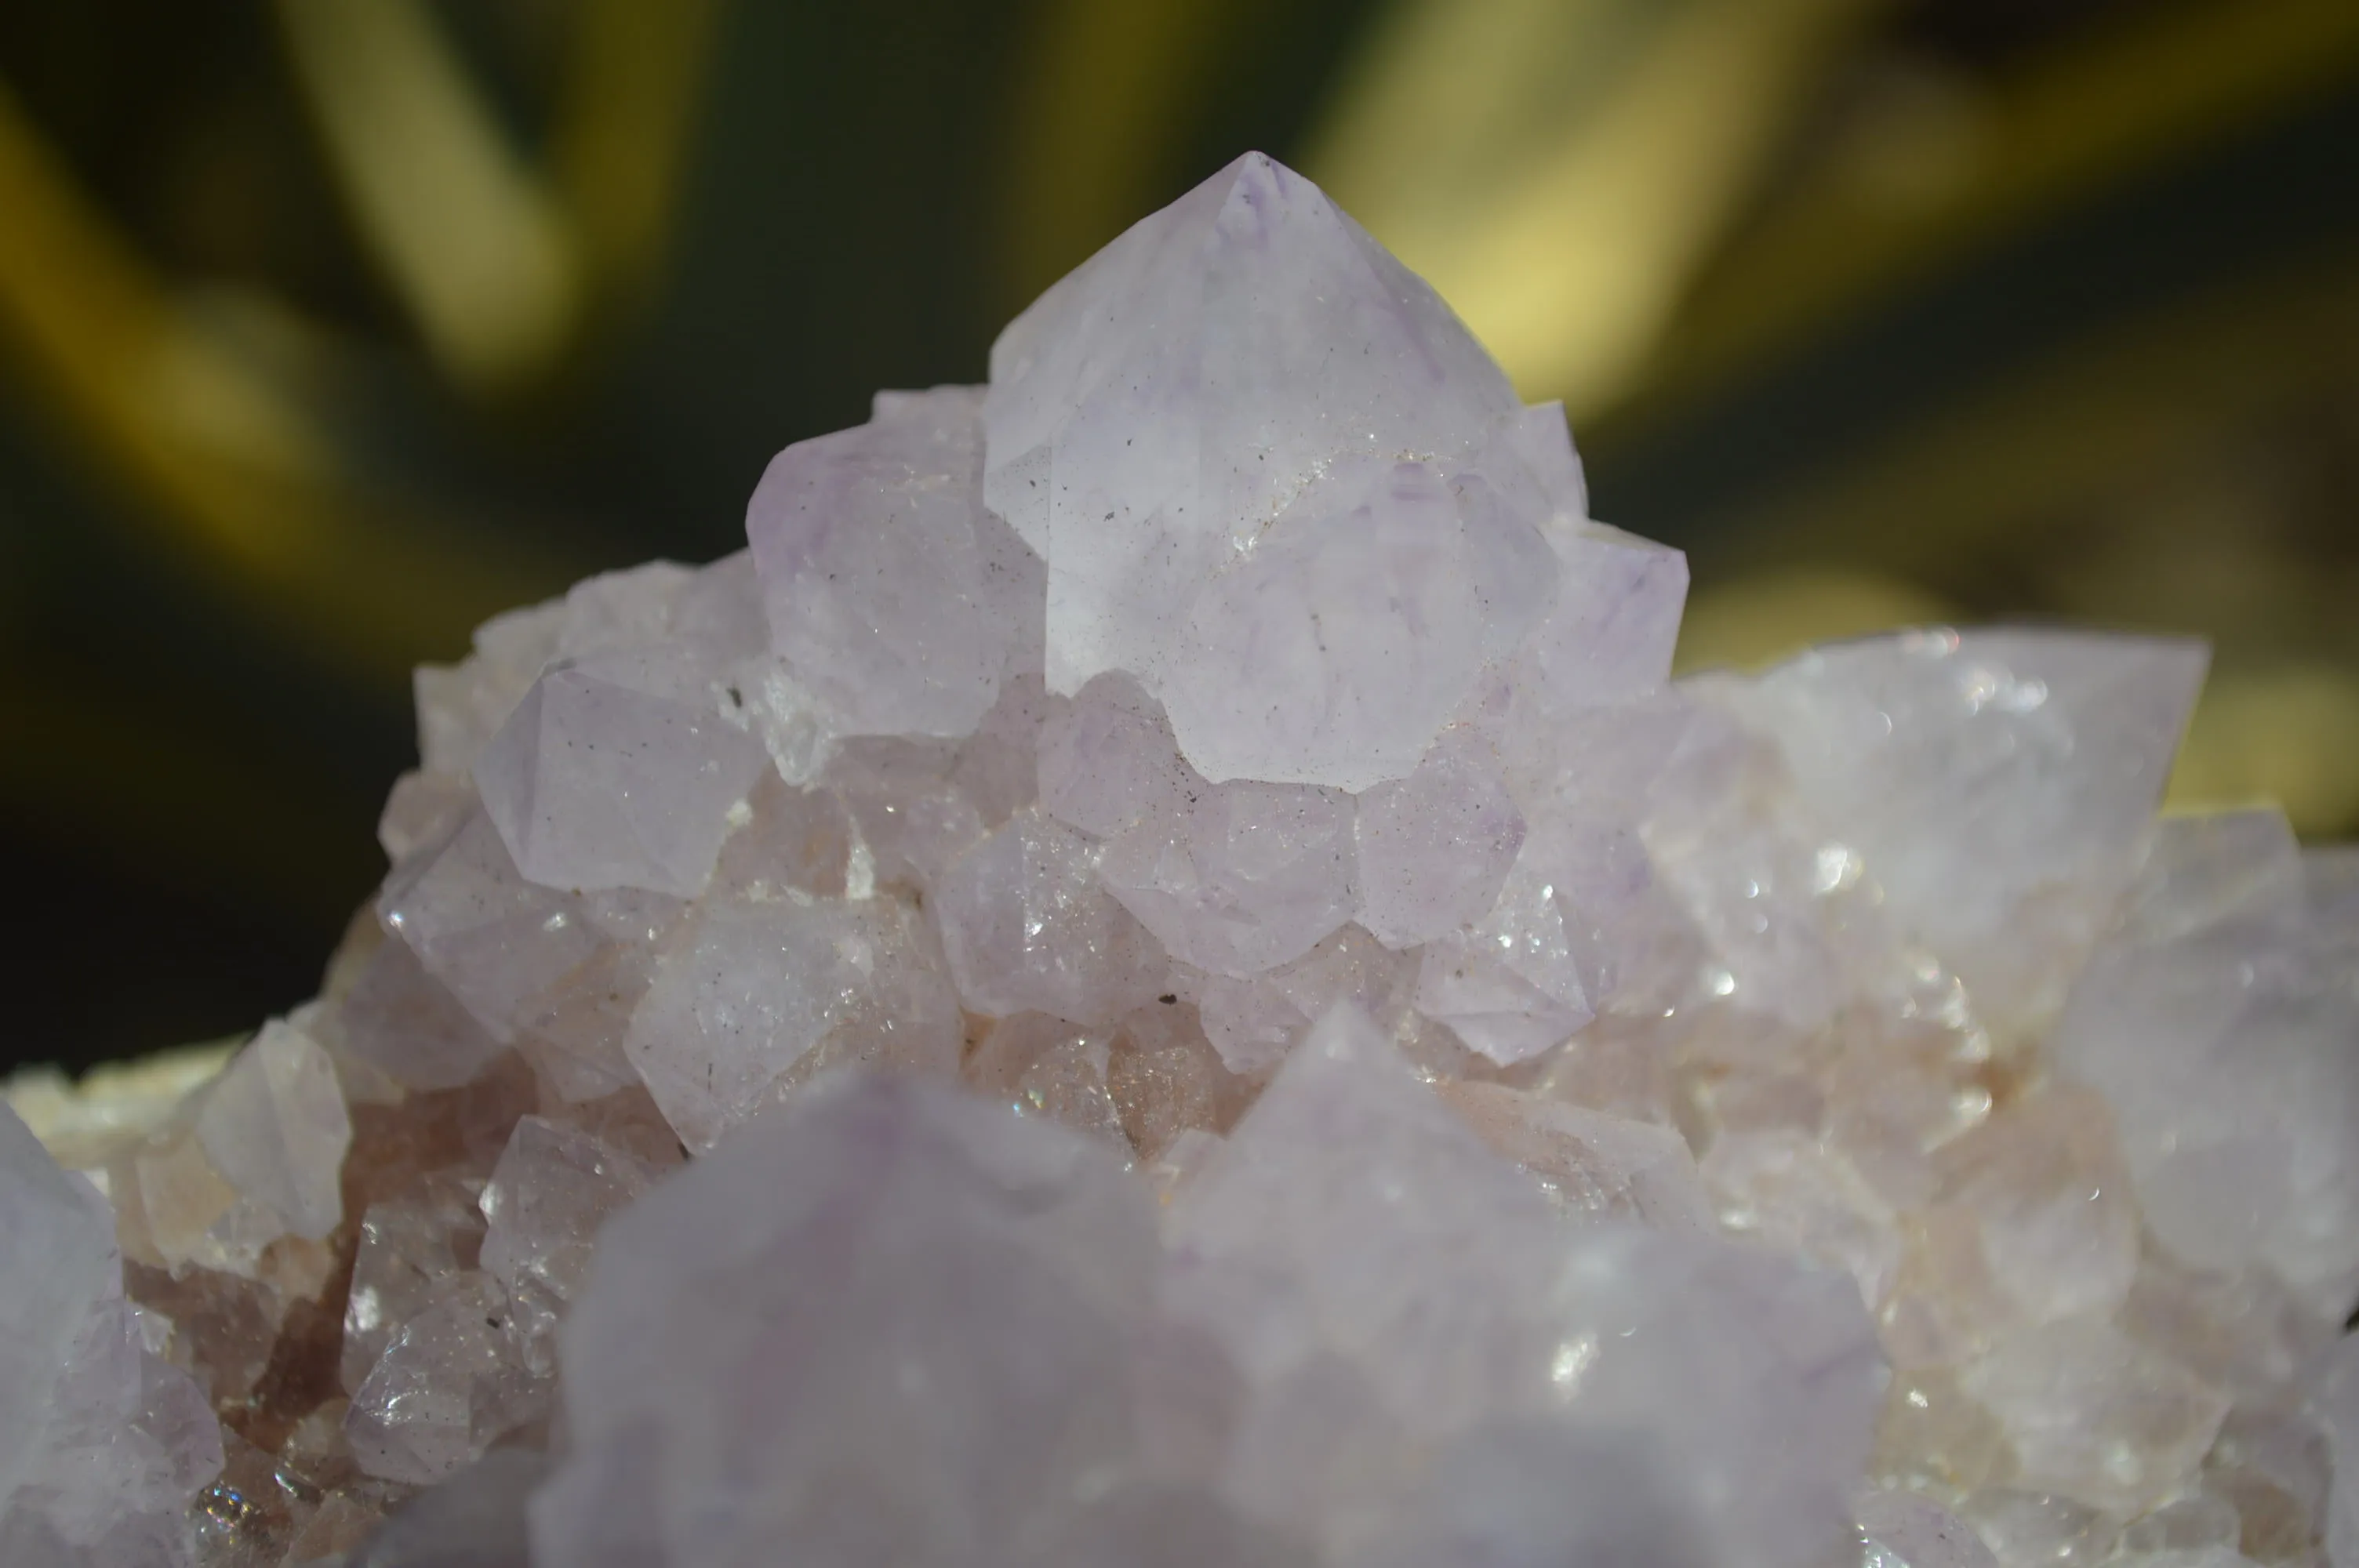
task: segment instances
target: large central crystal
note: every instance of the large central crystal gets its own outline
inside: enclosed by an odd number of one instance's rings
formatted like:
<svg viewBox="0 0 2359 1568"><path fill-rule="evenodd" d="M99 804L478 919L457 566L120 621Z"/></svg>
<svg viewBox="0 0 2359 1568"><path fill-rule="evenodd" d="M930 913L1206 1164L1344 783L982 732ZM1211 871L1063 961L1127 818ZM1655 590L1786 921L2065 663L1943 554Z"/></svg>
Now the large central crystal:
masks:
<svg viewBox="0 0 2359 1568"><path fill-rule="evenodd" d="M995 345L988 387L880 394L870 422L780 452L751 500L746 553L612 574L485 625L464 664L419 673L421 769L396 785L380 833L393 868L311 1002L267 1027L193 1094L147 1111L16 1087L49 1149L0 1111L0 1563L141 1568L463 1563L540 1567L1799 1568L2359 1567L2359 1355L2338 1333L2359 1294L2359 858L2299 849L2271 811L2160 821L2155 808L2205 664L2194 643L2049 631L1917 632L1821 650L1761 676L1668 677L1687 579L1680 555L1593 522L1560 409L1527 406L1447 308L1306 180L1256 155L1141 222L1042 297Z"/></svg>

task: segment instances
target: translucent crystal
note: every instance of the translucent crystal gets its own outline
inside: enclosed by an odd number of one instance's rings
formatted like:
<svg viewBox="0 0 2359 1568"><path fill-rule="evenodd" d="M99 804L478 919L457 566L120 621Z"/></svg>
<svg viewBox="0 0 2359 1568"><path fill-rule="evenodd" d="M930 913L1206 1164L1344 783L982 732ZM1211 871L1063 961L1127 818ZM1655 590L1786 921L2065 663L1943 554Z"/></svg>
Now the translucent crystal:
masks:
<svg viewBox="0 0 2359 1568"><path fill-rule="evenodd" d="M535 1369L549 1370L546 1350L537 1342L549 1333L580 1287L598 1226L606 1217L625 1207L648 1187L657 1174L631 1154L585 1131L534 1116L519 1121L479 1201L486 1225L480 1247L481 1268L502 1286Z"/></svg>
<svg viewBox="0 0 2359 1568"><path fill-rule="evenodd" d="M1588 1217L1631 1221L1701 1235L1712 1230L1712 1202L1684 1140L1672 1129L1615 1117L1488 1082L1441 1085L1440 1092L1488 1146L1538 1177L1549 1196L1570 1211Z"/></svg>
<svg viewBox="0 0 2359 1568"><path fill-rule="evenodd" d="M690 1150L707 1150L727 1130L827 1067L857 1062L952 1069L961 1046L958 1005L921 924L896 900L879 897L858 901L797 901L708 907L679 938L631 1021L624 1049L667 1119Z"/></svg>
<svg viewBox="0 0 2359 1568"><path fill-rule="evenodd" d="M762 747L694 696L675 695L683 679L668 656L634 651L562 661L548 668L475 760L474 773L487 813L524 876L545 886L573 891L634 887L679 896L693 896L710 876L734 804L741 800L768 760Z"/></svg>
<svg viewBox="0 0 2359 1568"><path fill-rule="evenodd" d="M1721 1219L1731 1230L1750 1235L1851 1273L1870 1310L1882 1305L1897 1282L1906 1245L1897 1216L1842 1153L1818 1139L1788 1130L1740 1132L1716 1139L1701 1162L1701 1175L1719 1203Z"/></svg>
<svg viewBox="0 0 2359 1568"><path fill-rule="evenodd" d="M398 1330L430 1304L441 1284L459 1271L477 1268L484 1232L476 1184L452 1179L437 1182L418 1194L372 1204L361 1221L353 1279L347 1294L339 1377L346 1391L357 1390Z"/></svg>
<svg viewBox="0 0 2359 1568"><path fill-rule="evenodd" d="M1971 1527L1930 1498L1904 1491L1875 1490L1864 1494L1854 1504L1854 1516L1867 1550L1864 1560L1868 1568L1995 1568L1995 1559Z"/></svg>
<svg viewBox="0 0 2359 1568"><path fill-rule="evenodd" d="M2315 1402L2328 1443L2334 1477L2327 1513L2325 1544L2333 1568L2351 1568L2359 1562L2359 1337L2345 1336L2327 1360Z"/></svg>
<svg viewBox="0 0 2359 1568"><path fill-rule="evenodd" d="M1405 948L1440 937L1481 916L1496 900L1524 838L1524 819L1508 793L1491 746L1473 730L1446 730L1413 773L1399 782L1377 785L1360 795L1354 819L1361 892L1357 921L1388 946Z"/></svg>
<svg viewBox="0 0 2359 1568"><path fill-rule="evenodd" d="M2201 1460L2228 1408L2225 1397L2102 1322L2078 1317L2005 1335L1962 1374L1962 1387L2001 1421L2017 1458L2021 1484L2047 1488L2116 1515L2133 1513L2167 1497Z"/></svg>
<svg viewBox="0 0 2359 1568"><path fill-rule="evenodd" d="M2059 1061L2102 1091L2120 1119L2122 1142L2147 1222L2171 1251L2195 1266L2234 1272L2263 1262L2301 1291L2321 1315L2343 1318L2359 1300L2359 992L2349 983L2354 966L2334 955L2308 900L2300 856L2281 815L2257 811L2163 822L2120 933L2096 955L2076 986L2054 1041Z"/></svg>
<svg viewBox="0 0 2359 1568"><path fill-rule="evenodd" d="M1045 295L995 343L985 406L984 499L1049 562L1047 670L1050 689L1070 694L1102 670L1125 669L1160 694L1188 640L1263 620L1255 600L1268 601L1264 658L1287 651L1245 691L1194 683L1173 720L1198 767L1217 780L1234 773L1197 747L1250 747L1251 721L1232 741L1227 730L1271 702L1336 746L1395 749L1395 776L1408 771L1439 724L1439 713L1394 711L1348 659L1291 640L1353 571L1416 571L1420 563L1451 561L1442 582L1402 586L1440 594L1463 630L1430 640L1406 613L1344 605L1343 635L1394 626L1393 656L1434 653L1439 666L1411 684L1438 692L1481 644L1462 534L1438 469L1391 462L1400 451L1461 460L1520 412L1503 375L1438 298L1300 178L1251 154L1126 233ZM1362 553L1337 547L1362 506L1363 527L1398 539L1398 546ZM1374 779L1311 775L1318 762L1266 776L1358 786ZM1355 462L1356 474L1322 487L1313 480ZM1315 683L1333 680L1338 700L1320 701ZM1288 751L1311 743L1260 730Z"/></svg>
<svg viewBox="0 0 2359 1568"><path fill-rule="evenodd" d="M94 1546L121 1530L125 1538L152 1534L158 1519L170 1519L221 1467L222 1445L201 1390L151 1351L137 1314L124 1300L113 1227L104 1201L80 1178L62 1172L14 1113L0 1106L0 1541L14 1561L40 1562L31 1543L57 1552Z"/></svg>
<svg viewBox="0 0 2359 1568"><path fill-rule="evenodd" d="M1274 1065L1310 1025L1339 1001L1345 1001L1387 1030L1404 1022L1419 971L1416 955L1390 950L1358 925L1348 925L1316 944L1300 957L1245 980L1176 967L1170 982L1180 998L1197 1004L1204 1031L1232 1073L1257 1073Z"/></svg>
<svg viewBox="0 0 2359 1568"><path fill-rule="evenodd" d="M1339 1008L1296 1050L1228 1141L1174 1202L1168 1230L1183 1265L1168 1286L1173 1307L1226 1343L1254 1391L1242 1420L1240 1464L1260 1421L1284 1422L1289 1445L1344 1441L1375 1445L1373 1476L1383 1476L1386 1454L1480 1430L1486 1418L1564 1421L1576 1432L1610 1430L1681 1458L1660 1471L1671 1509L1712 1529L1741 1530L1764 1561L1811 1561L1839 1532L1846 1486L1864 1459L1882 1369L1851 1285L1716 1242L1647 1229L1570 1227L1530 1180L1493 1154L1415 1078L1387 1041ZM1342 1377L1351 1395L1318 1419L1300 1379ZM1801 1422L1813 1435L1809 1443L1763 1444L1764 1423ZM1329 1524L1331 1539L1352 1540L1362 1498ZM1723 1499L1715 1510L1695 1509L1690 1487Z"/></svg>
<svg viewBox="0 0 2359 1568"><path fill-rule="evenodd" d="M490 1276L468 1271L447 1278L429 1304L405 1323L353 1394L344 1430L361 1470L373 1476L421 1487L443 1480L484 1454L495 1441L543 1416L549 1396L545 1381L534 1374L506 1292Z"/></svg>
<svg viewBox="0 0 2359 1568"><path fill-rule="evenodd" d="M330 1057L312 1039L281 1021L272 1021L212 1082L194 1093L174 1121L118 1164L125 1189L118 1200L136 1214L141 1235L164 1264L179 1269L191 1266L255 1277L263 1267L265 1251L284 1237L319 1242L334 1230L342 1216L339 1173L352 1134L349 1116Z"/></svg>
<svg viewBox="0 0 2359 1568"><path fill-rule="evenodd" d="M2036 1323L2079 1314L2103 1317L2127 1297L2137 1265L2137 1215L2114 1140L2107 1106L2085 1090L2058 1087L2021 1100L1943 1148L1937 1157L1943 1205L1967 1221L1993 1281L2016 1309Z"/></svg>
<svg viewBox="0 0 2359 1568"><path fill-rule="evenodd" d="M1019 1013L995 1022L982 1042L969 1053L961 1073L968 1086L1013 1108L1018 1114L1045 1116L1103 1138L1128 1154L1129 1142L1109 1086L1113 1031L1077 1026L1043 1013Z"/></svg>
<svg viewBox="0 0 2359 1568"><path fill-rule="evenodd" d="M979 388L881 396L871 424L790 446L773 461L750 502L747 524L776 645L828 707L843 734L962 736L973 731L995 700L1027 616L1038 616L1042 569L1038 557L983 504Z"/></svg>
<svg viewBox="0 0 2359 1568"><path fill-rule="evenodd" d="M31 1130L0 1115L0 1562L109 1568L539 1567L1469 1568L1572 1563L1660 1568L2359 1568L2359 1379L2345 1336L2359 1269L2359 850L2301 848L2272 811L2158 819L2154 809L2203 660L2191 643L2048 632L1914 632L1818 650L1764 674L1668 675L1688 579L1680 554L1595 522L1561 407L1527 406L1444 306L1299 176L1251 156L1122 235L1002 334L987 387L879 394L869 423L781 452L747 509L749 548L701 568L649 562L485 623L464 661L418 674L420 767L397 783L377 827L392 868L307 1000L239 1052L0 1086Z"/></svg>
<svg viewBox="0 0 2359 1568"><path fill-rule="evenodd" d="M1910 633L1820 649L1761 678L1745 705L1749 719L1774 735L1818 821L1862 856L1897 920L1962 977L1984 1013L2036 1022L2059 1006L2071 974L2103 932L2129 878L2206 665L2206 651L2194 643L2049 632L2004 630Z"/></svg>
<svg viewBox="0 0 2359 1568"><path fill-rule="evenodd" d="M532 1508L536 1561L599 1561L589 1541L645 1541L643 1563L702 1563L788 1554L803 1561L844 1561L849 1547L906 1563L992 1562L1042 1529L1086 1475L1121 1474L1132 1444L1125 1327L1151 1300L1154 1230L1145 1189L1123 1176L1119 1157L1082 1135L924 1083L871 1077L809 1096L748 1129L614 1221L561 1338L574 1447ZM603 1474L636 1474L640 1485L592 1491L579 1483Z"/></svg>
<svg viewBox="0 0 2359 1568"><path fill-rule="evenodd" d="M1038 784L1042 806L1054 816L1093 835L1108 838L1138 822L1177 816L1207 784L1180 754L1158 704L1125 674L1110 673L1093 679L1048 719L1039 735Z"/></svg>
<svg viewBox="0 0 2359 1568"><path fill-rule="evenodd" d="M1105 886L1177 958L1212 973L1245 979L1299 957L1351 918L1356 903L1356 854L1353 838L1353 802L1340 791L1297 784L1243 783L1206 788L1173 816L1142 822L1107 842L1098 871Z"/></svg>
<svg viewBox="0 0 2359 1568"><path fill-rule="evenodd" d="M941 880L931 906L962 1002L972 1011L1000 1016L1032 1010L1086 1023L1111 1022L1159 993L1169 964L1155 937L1097 881L1098 847L1076 830L1039 812L1027 809L965 854Z"/></svg>

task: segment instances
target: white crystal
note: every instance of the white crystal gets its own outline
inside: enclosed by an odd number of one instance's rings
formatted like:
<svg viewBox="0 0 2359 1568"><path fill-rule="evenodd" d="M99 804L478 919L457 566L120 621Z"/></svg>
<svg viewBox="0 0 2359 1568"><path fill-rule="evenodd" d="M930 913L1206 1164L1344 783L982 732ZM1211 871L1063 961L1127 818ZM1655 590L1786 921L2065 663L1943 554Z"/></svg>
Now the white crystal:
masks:
<svg viewBox="0 0 2359 1568"><path fill-rule="evenodd" d="M1985 1014L2037 1022L2060 1004L2066 983L2108 923L2117 896L2129 880L2207 662L2204 648L2192 643L2046 631L1920 632L1820 649L1761 677L1743 703L1748 719L1775 738L1820 824L1863 857L1897 922L1962 977Z"/></svg>

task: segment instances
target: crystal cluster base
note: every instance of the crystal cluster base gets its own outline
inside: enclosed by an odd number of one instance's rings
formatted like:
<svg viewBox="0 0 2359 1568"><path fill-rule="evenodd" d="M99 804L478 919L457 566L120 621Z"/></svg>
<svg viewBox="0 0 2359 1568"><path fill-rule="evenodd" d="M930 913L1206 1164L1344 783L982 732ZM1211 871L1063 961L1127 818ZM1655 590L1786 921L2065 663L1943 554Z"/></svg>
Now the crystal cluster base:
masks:
<svg viewBox="0 0 2359 1568"><path fill-rule="evenodd" d="M2300 849L2272 811L2158 820L2155 809L2206 662L2190 643L2047 631L1920 631L1821 649L1761 676L1668 676L1687 579L1680 554L1594 522L1560 409L1527 406L1442 303L1299 176L1253 156L1135 227L1027 309L993 349L988 386L879 395L870 422L780 452L750 501L746 550L701 568L650 564L488 622L465 662L418 675L421 767L395 786L379 835L392 867L310 1003L270 1023L199 1087L94 1110L47 1083L0 1115L0 1563L30 1567L939 1568L2359 1568L2359 1353L2341 1331L2359 1294L2359 854Z"/></svg>

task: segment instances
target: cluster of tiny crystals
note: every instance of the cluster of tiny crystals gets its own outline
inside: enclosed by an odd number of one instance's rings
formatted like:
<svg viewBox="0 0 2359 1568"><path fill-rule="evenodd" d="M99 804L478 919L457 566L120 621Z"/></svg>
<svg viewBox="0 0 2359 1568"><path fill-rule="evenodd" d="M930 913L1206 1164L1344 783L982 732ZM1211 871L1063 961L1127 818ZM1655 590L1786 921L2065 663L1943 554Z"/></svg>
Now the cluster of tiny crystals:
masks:
<svg viewBox="0 0 2359 1568"><path fill-rule="evenodd" d="M13 1567L877 1568L2359 1568L2359 1358L2342 1331L2359 1294L2359 852L2303 850L2271 810L2163 818L2156 807L2206 660L2190 643L2047 630L1922 631L1823 648L1761 675L1669 678L1687 573L1679 553L1593 522L1560 408L1526 406L1446 307L1310 185L1256 155L1126 232L1005 330L984 386L879 395L870 422L780 452L751 498L744 553L612 573L484 625L464 662L417 676L422 766L396 784L379 831L392 868L309 1003L271 1022L186 1097L47 1142L0 1109L0 1561Z"/></svg>

